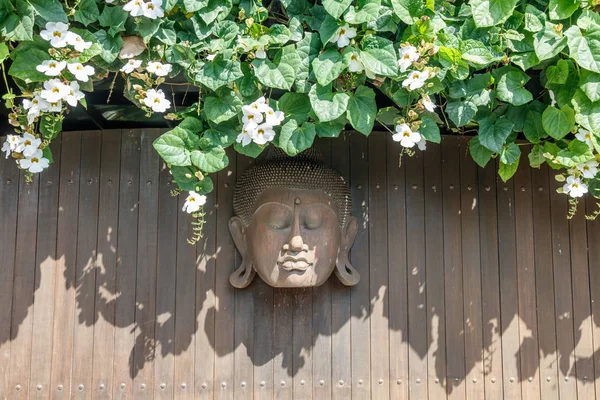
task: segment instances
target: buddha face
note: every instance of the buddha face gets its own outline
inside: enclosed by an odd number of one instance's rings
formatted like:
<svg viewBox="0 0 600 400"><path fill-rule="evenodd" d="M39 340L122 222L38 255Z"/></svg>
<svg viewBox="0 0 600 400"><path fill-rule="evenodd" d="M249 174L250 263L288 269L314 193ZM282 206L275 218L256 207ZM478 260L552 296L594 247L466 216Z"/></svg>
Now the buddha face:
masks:
<svg viewBox="0 0 600 400"><path fill-rule="evenodd" d="M266 190L257 199L254 212L249 226L242 227L241 219L234 217L230 223L230 229L243 258L266 283L274 287L308 287L321 285L327 280L336 266L340 249L345 241L343 232L340 228L338 216L331 198L325 192L314 190L299 190L278 187ZM350 246L357 230L350 232Z"/></svg>

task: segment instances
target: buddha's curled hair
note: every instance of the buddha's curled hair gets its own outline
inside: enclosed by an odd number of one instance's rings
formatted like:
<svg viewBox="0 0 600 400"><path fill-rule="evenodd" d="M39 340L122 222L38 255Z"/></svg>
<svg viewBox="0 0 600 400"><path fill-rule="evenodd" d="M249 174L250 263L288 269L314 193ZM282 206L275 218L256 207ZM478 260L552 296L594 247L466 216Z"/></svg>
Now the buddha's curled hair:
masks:
<svg viewBox="0 0 600 400"><path fill-rule="evenodd" d="M275 187L284 187L293 189L316 190L322 191L331 197L336 208L339 219L340 227L344 227L352 209L350 191L348 185L342 176L335 170L325 164L321 155L316 149L311 148L293 157L288 156L280 149L272 146L269 152L261 162L245 171L237 181L234 193L234 211L248 227L256 207L255 202L264 190Z"/></svg>

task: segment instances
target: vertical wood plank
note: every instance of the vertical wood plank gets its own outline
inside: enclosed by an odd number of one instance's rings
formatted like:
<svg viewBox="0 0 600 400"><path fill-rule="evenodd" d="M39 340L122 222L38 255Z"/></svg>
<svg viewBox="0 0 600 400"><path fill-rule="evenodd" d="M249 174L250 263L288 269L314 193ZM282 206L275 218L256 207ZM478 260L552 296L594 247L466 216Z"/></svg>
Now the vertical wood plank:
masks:
<svg viewBox="0 0 600 400"><path fill-rule="evenodd" d="M0 213L0 234L2 238L0 242L0 254L2 254L3 266L0 270L0 321L11 321L14 272L19 191L19 170L13 158L6 159L0 156L0 209L5 211ZM0 393L9 393L10 369L11 337L11 323L1 323L0 328ZM0 138L0 144L3 144L6 138Z"/></svg>
<svg viewBox="0 0 600 400"><path fill-rule="evenodd" d="M203 228L203 238L196 244L196 251L198 262L198 267L196 273L196 303L197 325L195 340L195 384L196 398L205 399L213 399L215 352L214 348L215 338L219 333L215 331L215 308L217 304L215 294L215 278L216 274L215 261L217 257L216 222L216 193L214 191L207 195L207 202L204 208L205 214L205 224ZM215 187L218 187L217 174L213 174L211 178Z"/></svg>
<svg viewBox="0 0 600 400"><path fill-rule="evenodd" d="M568 212L568 196L561 193L557 193L555 189L563 184L555 181L553 171L549 171L550 175L550 199L552 234L552 244L555 297L555 312L557 340L558 386L561 400L577 399L576 374L572 367L575 363L573 321L573 304L571 279L570 246L569 228L566 216Z"/></svg>
<svg viewBox="0 0 600 400"><path fill-rule="evenodd" d="M13 287L11 331L10 376L8 391L14 399L27 399L29 395L30 365L31 357L31 343L33 330L33 318L32 313L34 297L34 287L36 266L37 222L37 213L40 175L34 174L31 182L27 182L25 172L21 170L19 188L18 219Z"/></svg>
<svg viewBox="0 0 600 400"><path fill-rule="evenodd" d="M533 199L533 212L535 259L536 285L537 312L539 336L538 340L540 359L539 367L540 371L540 390L542 399L558 399L558 364L556 360L557 345L556 340L556 335L554 285L551 248L552 244L552 233L550 203L550 189L548 171L548 167L544 165L539 169L532 169Z"/></svg>
<svg viewBox="0 0 600 400"><path fill-rule="evenodd" d="M594 380L594 365L593 360L595 350L593 336L592 300L590 290L590 280L588 262L588 253L587 230L585 216L585 202L580 202L577 213L570 222L570 242L571 254L573 307L574 311L573 318L575 325L575 359L577 360L575 365L577 392L577 399L593 399L595 395Z"/></svg>
<svg viewBox="0 0 600 400"><path fill-rule="evenodd" d="M427 325L427 296L428 288L426 284L427 269L426 264L425 208L424 195L424 152L416 150L413 156L403 156L407 177L406 184L406 251L408 275L407 279L408 307L408 340L410 344L408 353L409 377L408 385L410 397L427 399L428 393L427 378L428 374L427 349L428 344Z"/></svg>
<svg viewBox="0 0 600 400"><path fill-rule="evenodd" d="M293 375L291 380L283 380L285 385L293 385L293 399L312 399L313 387L313 361L312 346L313 340L312 335L313 331L312 320L313 311L312 292L312 288L300 288L296 289L292 289L293 293L292 313L293 323L292 339L293 359Z"/></svg>
<svg viewBox="0 0 600 400"><path fill-rule="evenodd" d="M140 172L140 130L135 130L122 131L119 210L119 221L117 235L117 252L116 285L115 316L114 345L114 353L113 398L132 398L132 379L130 359L134 348L134 337L131 333L133 329L135 317L135 294L137 259L137 248Z"/></svg>
<svg viewBox="0 0 600 400"><path fill-rule="evenodd" d="M260 381L256 383L261 387L268 388L267 384L273 387L274 395L274 399L281 400L291 400L293 395L293 385L292 383L294 366L293 341L289 339L293 337L293 321L294 295L290 289L284 288L274 288L274 315L273 319L274 331L274 344L273 377L272 382L266 381Z"/></svg>
<svg viewBox="0 0 600 400"><path fill-rule="evenodd" d="M467 137L459 137L460 147L459 151L460 165L461 217L464 302L465 360L467 374L465 378L467 399L481 399L485 398L483 367L483 345L482 330L484 325L482 318L481 265L480 243L479 200L477 188L478 184L477 166L469 153Z"/></svg>
<svg viewBox="0 0 600 400"><path fill-rule="evenodd" d="M332 323L331 351L332 399L337 400L350 398L352 385L351 354L351 338L350 327L351 313L350 296L351 290L334 277L331 278L331 325ZM337 169L348 183L350 182L349 177L350 173L349 142L348 134L343 132L338 139L332 141L331 146L331 164L333 168Z"/></svg>
<svg viewBox="0 0 600 400"><path fill-rule="evenodd" d="M444 243L443 230L440 226L443 222L442 174L441 145L429 145L424 153L424 177L425 190L424 194L425 210L426 258L427 283L426 287L428 332L427 336L428 350L427 356L428 366L428 377L427 381L429 396L436 399L444 399L448 396L443 385L447 385L446 378L446 345L444 260Z"/></svg>
<svg viewBox="0 0 600 400"><path fill-rule="evenodd" d="M239 399L251 399L253 395L254 371L253 361L254 353L254 329L255 317L254 296L255 286L251 284L248 288L235 290L235 327L234 380L233 384L234 398ZM236 167L236 180L246 170L250 163L249 158L238 155ZM240 265L242 261L239 252L235 251L235 266ZM234 152L231 156L235 156Z"/></svg>
<svg viewBox="0 0 600 400"><path fill-rule="evenodd" d="M156 342L154 366L154 385L153 390L156 399L172 399L175 393L174 368L175 357L174 350L175 326L175 313L177 250L178 237L177 232L177 225L181 210L178 206L178 197L171 195L171 191L177 187L165 163L161 161L159 174L160 186L158 196L158 230L157 263L156 304L155 338Z"/></svg>
<svg viewBox="0 0 600 400"><path fill-rule="evenodd" d="M504 379L504 396L513 399L519 399L521 395L521 385L520 362L518 358L520 344L519 329L518 298L518 286L516 248L515 217L514 210L514 181L510 180L505 183L497 179L499 264L500 276L502 348Z"/></svg>
<svg viewBox="0 0 600 400"><path fill-rule="evenodd" d="M443 200L445 283L446 331L447 365L447 390L449 399L465 399L465 352L464 331L462 257L461 246L461 216L459 146L458 137L447 136L442 139L442 164Z"/></svg>
<svg viewBox="0 0 600 400"><path fill-rule="evenodd" d="M540 398L539 375L539 354L537 320L535 289L536 285L535 276L535 269L533 211L531 176L531 168L525 158L530 149L524 148L523 159L514 177L515 194L516 246L517 271L520 348L519 355L520 361L522 388L522 398L535 400Z"/></svg>
<svg viewBox="0 0 600 400"><path fill-rule="evenodd" d="M254 311L254 382L253 387L254 395L254 399L258 400L263 399L273 399L274 393L273 387L274 349L274 334L275 330L274 321L274 297L273 288L262 281L259 277L255 277L254 284ZM264 381L264 385L260 384Z"/></svg>
<svg viewBox="0 0 600 400"><path fill-rule="evenodd" d="M92 357L93 368L92 379L93 384L92 399L111 399L113 391L112 381L113 373L114 339L115 307L114 297L116 293L116 278L119 199L121 152L121 130L116 130L102 131L101 164L99 190L98 231L97 240L95 298L95 318L94 335Z"/></svg>
<svg viewBox="0 0 600 400"><path fill-rule="evenodd" d="M371 350L371 384L372 396L379 398L388 398L390 369L389 362L389 325L385 316L389 315L389 299L387 295L389 284L387 241L387 195L385 134L380 132L370 135L368 148L370 164L369 173L369 233L370 295L372 299L371 304L370 328Z"/></svg>
<svg viewBox="0 0 600 400"><path fill-rule="evenodd" d="M82 134L81 141L81 155L79 187L79 210L77 234L77 247L75 280L72 284L75 288L75 292L74 327L73 332L63 332L63 334L73 334L73 345L72 398L90 398L92 391L92 371L93 363L90 363L89 356L93 351L94 323L95 282L95 266L98 227L99 187L101 136L101 131L90 131Z"/></svg>
<svg viewBox="0 0 600 400"><path fill-rule="evenodd" d="M595 386L595 399L600 399L600 299L600 269L596 267L600 264L600 246L597 245L597 241L600 236L600 219L587 221L587 239L589 270L590 292L591 306L592 328L593 341L595 348L594 354L590 357L589 362L593 368L594 374L586 377L579 375L577 379L583 379L591 384ZM586 211L588 215L592 215L599 207L598 200L589 196L586 200Z"/></svg>
<svg viewBox="0 0 600 400"><path fill-rule="evenodd" d="M485 384L485 400L503 400L502 342L500 329L501 325L500 285L499 278L497 196L496 187L497 174L494 162L489 162L484 169L479 169L479 198L480 244L482 292L483 343L484 349L483 353Z"/></svg>
<svg viewBox="0 0 600 400"><path fill-rule="evenodd" d="M313 313L312 317L313 333L313 349L312 366L313 398L327 400L331 399L333 387L337 385L342 387L348 383L341 380L332 380L332 342L331 338L332 332L332 287L333 283L337 278L333 274L325 283L318 287L313 288L312 293ZM318 149L322 155L326 165L331 165L330 161L331 155L331 139L319 139L315 141L314 147Z"/></svg>
<svg viewBox="0 0 600 400"><path fill-rule="evenodd" d="M352 399L369 399L371 390L370 351L370 298L369 291L370 285L369 278L369 226L368 221L370 208L368 202L369 156L367 140L363 135L353 132L350 136L350 186L353 203L352 215L357 218L358 226L358 232L351 253L351 262L353 266L359 273L361 278L360 283L351 289L351 314L352 382Z"/></svg>
<svg viewBox="0 0 600 400"><path fill-rule="evenodd" d="M73 284L75 279L76 265L78 210L81 145L81 134L77 132L62 134L61 165L60 174L59 207L56 250L57 261L55 265L55 292L54 297L53 350L50 392L53 399L68 399L71 394L71 364L73 344L73 337L75 297Z"/></svg>
<svg viewBox="0 0 600 400"><path fill-rule="evenodd" d="M216 188L217 204L217 242L220 249L217 254L216 263L216 278L215 293L217 301L217 305L215 320L215 332L219 332L215 336L215 367L214 398L219 399L233 399L234 369L234 324L235 290L229 281L229 277L236 267L235 262L236 250L228 228L229 219L233 216L233 194L236 178L236 157L229 156L230 164L223 170L218 172L218 184Z"/></svg>
<svg viewBox="0 0 600 400"><path fill-rule="evenodd" d="M184 192L178 196L178 207L179 211L177 233L177 260L176 275L175 324L174 351L175 356L174 375L174 383L175 397L183 399L193 399L195 391L195 370L194 361L195 353L194 340L197 328L195 308L196 304L196 275L197 271L196 260L196 248L188 243L187 239L193 236L192 224L193 219L192 215L182 211L188 193Z"/></svg>
<svg viewBox="0 0 600 400"><path fill-rule="evenodd" d="M47 398L49 394L50 376L52 353L52 327L54 307L54 274L56 254L59 180L60 172L60 137L51 142L51 147L54 163L40 174L40 181L38 207L37 242L36 255L35 294L33 306L33 318L31 352L31 375L29 383L29 398L34 399ZM0 200L0 209L6 210L2 205L2 200ZM47 332L47 334L37 334L40 332ZM1 170L0 176L4 176ZM0 387L0 393L4 392Z"/></svg>
<svg viewBox="0 0 600 400"><path fill-rule="evenodd" d="M158 220L159 157L152 144L159 134L159 129L146 129L140 131L140 172L139 207L137 255L135 326L135 342L131 366L134 378L133 383L133 394L136 399L154 398L152 390L155 386L153 380L154 376L153 365L155 342L156 296Z"/></svg>

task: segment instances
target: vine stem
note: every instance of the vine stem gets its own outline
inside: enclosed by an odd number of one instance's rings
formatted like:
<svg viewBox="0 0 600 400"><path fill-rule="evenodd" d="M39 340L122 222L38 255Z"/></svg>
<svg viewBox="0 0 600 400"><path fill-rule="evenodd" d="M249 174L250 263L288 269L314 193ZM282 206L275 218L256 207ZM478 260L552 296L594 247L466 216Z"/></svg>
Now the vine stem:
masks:
<svg viewBox="0 0 600 400"><path fill-rule="evenodd" d="M11 88L10 88L8 83L5 69L4 64L4 62L0 63L2 71L3 78L7 91L7 93L12 93L12 92Z"/></svg>

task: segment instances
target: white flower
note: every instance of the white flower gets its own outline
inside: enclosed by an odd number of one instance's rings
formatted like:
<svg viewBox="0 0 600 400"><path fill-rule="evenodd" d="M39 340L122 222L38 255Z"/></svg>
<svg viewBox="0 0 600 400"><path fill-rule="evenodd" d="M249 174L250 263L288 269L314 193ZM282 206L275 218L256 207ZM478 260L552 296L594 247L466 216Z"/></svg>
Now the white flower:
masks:
<svg viewBox="0 0 600 400"><path fill-rule="evenodd" d="M592 135L593 134L583 128L579 128L578 132L575 135L576 138L581 141L587 143L590 148L593 148Z"/></svg>
<svg viewBox="0 0 600 400"><path fill-rule="evenodd" d="M211 61L213 61L217 54L218 53L211 53L213 54L209 54L206 56L206 60Z"/></svg>
<svg viewBox="0 0 600 400"><path fill-rule="evenodd" d="M144 11L143 15L148 18L153 19L160 18L164 17L164 12L162 8L162 0L152 0L143 4Z"/></svg>
<svg viewBox="0 0 600 400"><path fill-rule="evenodd" d="M80 88L78 82L74 81L69 84L68 89L69 87L69 92L64 98L64 99L67 103L73 107L76 107L79 100L85 97L83 93L79 90Z"/></svg>
<svg viewBox="0 0 600 400"><path fill-rule="evenodd" d="M244 146L248 145L254 139L256 135L256 131L255 128L252 128L244 127L242 131L243 132L239 134L236 139L237 143L241 143L243 147Z"/></svg>
<svg viewBox="0 0 600 400"><path fill-rule="evenodd" d="M275 136L275 132L272 127L273 126L263 123L257 127L255 131L257 133L253 139L256 144L262 145L268 142L273 140Z"/></svg>
<svg viewBox="0 0 600 400"><path fill-rule="evenodd" d="M422 71L414 71L410 72L407 78L402 83L402 87L408 87L408 90L414 90L420 88L424 86L425 82L429 77L429 74L427 70Z"/></svg>
<svg viewBox="0 0 600 400"><path fill-rule="evenodd" d="M144 15L145 7L144 2L141 0L130 0L123 8L123 10L129 12L130 14L131 15L135 17Z"/></svg>
<svg viewBox="0 0 600 400"><path fill-rule="evenodd" d="M432 102L431 98L427 94L423 94L422 101L422 103L425 109L430 112L434 112L434 111L437 106Z"/></svg>
<svg viewBox="0 0 600 400"><path fill-rule="evenodd" d="M257 50L254 53L255 57L259 59L263 59L267 58L267 54L264 48L264 46L258 46Z"/></svg>
<svg viewBox="0 0 600 400"><path fill-rule="evenodd" d="M51 42L50 43L53 47L60 48L67 46L68 25L61 22L47 22L45 28L45 29L40 32L40 36L44 39Z"/></svg>
<svg viewBox="0 0 600 400"><path fill-rule="evenodd" d="M130 59L120 70L120 71L125 73L128 74L132 72L141 66L142 62L141 60Z"/></svg>
<svg viewBox="0 0 600 400"><path fill-rule="evenodd" d="M92 42L85 42L81 36L77 34L72 32L68 32L67 35L66 39L68 44L74 47L75 51L82 52L88 49L92 46Z"/></svg>
<svg viewBox="0 0 600 400"><path fill-rule="evenodd" d="M47 103L47 107L44 108L46 109L41 109L41 111L50 112L60 112L62 108L62 101L58 100L60 101L55 102Z"/></svg>
<svg viewBox="0 0 600 400"><path fill-rule="evenodd" d="M6 140L3 145L1 151L5 152L6 154L6 160L10 156L13 151L17 151L17 149L21 143L21 137L17 135L12 135L8 134Z"/></svg>
<svg viewBox="0 0 600 400"><path fill-rule="evenodd" d="M18 145L15 150L18 152L22 152L25 157L30 157L34 155L38 151L40 144L41 146L42 141L29 133L24 133L23 137Z"/></svg>
<svg viewBox="0 0 600 400"><path fill-rule="evenodd" d="M393 140L400 143L403 147L411 148L421 140L421 135L416 130L414 133L406 123L396 125L396 131L397 133L392 136Z"/></svg>
<svg viewBox="0 0 600 400"><path fill-rule="evenodd" d="M3 152L5 152L5 158L8 159L12 152L9 141L8 140L4 142L2 147L0 150Z"/></svg>
<svg viewBox="0 0 600 400"><path fill-rule="evenodd" d="M44 82L43 87L44 88L41 92L41 97L45 100L49 102L57 102L61 100L67 96L70 92L70 87L62 82L58 79L52 79Z"/></svg>
<svg viewBox="0 0 600 400"><path fill-rule="evenodd" d="M190 214L197 212L200 208L202 206L206 203L206 195L200 195L194 191L190 191L188 196L184 204L182 211L185 211Z"/></svg>
<svg viewBox="0 0 600 400"><path fill-rule="evenodd" d="M554 107L557 103L555 99L555 95L553 91L551 90L549 90L548 93L551 100L551 106Z"/></svg>
<svg viewBox="0 0 600 400"><path fill-rule="evenodd" d="M350 54L350 59L348 69L351 72L361 72L365 69L362 63L359 58L359 56L357 52L352 52L351 56Z"/></svg>
<svg viewBox="0 0 600 400"><path fill-rule="evenodd" d="M237 43L244 53L246 53L252 50L252 47L245 39L238 35Z"/></svg>
<svg viewBox="0 0 600 400"><path fill-rule="evenodd" d="M170 64L163 64L159 62L151 62L147 65L146 69L148 72L156 74L158 76L165 76L169 74L170 73L172 69L172 65Z"/></svg>
<svg viewBox="0 0 600 400"><path fill-rule="evenodd" d="M46 168L48 168L49 164L49 159L43 158L43 154L42 150L37 149L32 155L28 156L24 159L19 160L19 166L23 169L28 170L33 173L37 173L41 172Z"/></svg>
<svg viewBox="0 0 600 400"><path fill-rule="evenodd" d="M88 65L87 67L80 63L71 63L67 65L68 70L74 75L77 80L84 82L88 82L90 76L94 75L95 71L93 67Z"/></svg>
<svg viewBox="0 0 600 400"><path fill-rule="evenodd" d="M160 88L158 91L154 89L151 89L146 92L146 97L142 100L144 104L148 107L150 107L153 111L158 112L165 112L171 105L170 101L165 98L164 92Z"/></svg>
<svg viewBox="0 0 600 400"><path fill-rule="evenodd" d="M399 56L398 65L401 72L405 72L412 64L414 62L418 60L420 56L419 52L417 51L416 47L410 45L399 48Z"/></svg>
<svg viewBox="0 0 600 400"><path fill-rule="evenodd" d="M255 129L259 124L263 122L263 114L257 111L249 106L245 106L242 108L243 114L242 121L245 128L251 129Z"/></svg>
<svg viewBox="0 0 600 400"><path fill-rule="evenodd" d="M266 103L266 100L264 96L261 97L249 105L247 106L243 106L243 111L245 107L249 107L246 109L251 109L255 111L256 112L267 112L269 107Z"/></svg>
<svg viewBox="0 0 600 400"><path fill-rule="evenodd" d="M576 165L577 170L578 170L582 173L584 178L588 179L592 179L597 175L599 163L598 162L594 160L590 160L590 161Z"/></svg>
<svg viewBox="0 0 600 400"><path fill-rule="evenodd" d="M574 198L580 197L584 194L588 192L588 188L586 184L582 183L580 179L573 176L568 176L566 182L563 187L563 192L569 195Z"/></svg>
<svg viewBox="0 0 600 400"><path fill-rule="evenodd" d="M43 73L48 76L58 76L61 72L67 65L66 61L44 60L40 65L36 66L36 70Z"/></svg>
<svg viewBox="0 0 600 400"><path fill-rule="evenodd" d="M337 42L338 48L342 48L350 44L350 40L356 36L357 32L356 28L350 27L347 23L345 25L339 28L334 35L330 40L330 42Z"/></svg>
<svg viewBox="0 0 600 400"><path fill-rule="evenodd" d="M270 107L269 106L267 110L265 113L265 120L266 124L273 126L277 126L281 124L285 117L284 113L281 111L275 111Z"/></svg>
<svg viewBox="0 0 600 400"><path fill-rule="evenodd" d="M426 142L425 138L421 135L421 137L420 141L416 143L419 149L419 150L424 151L426 150Z"/></svg>
<svg viewBox="0 0 600 400"><path fill-rule="evenodd" d="M34 92L34 98L30 100L25 98L23 101L23 108L28 111L27 117L28 119L28 123L31 124L35 121L35 118L39 117L42 111L50 111L50 103L40 97L40 92Z"/></svg>

